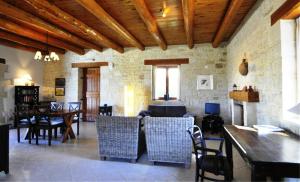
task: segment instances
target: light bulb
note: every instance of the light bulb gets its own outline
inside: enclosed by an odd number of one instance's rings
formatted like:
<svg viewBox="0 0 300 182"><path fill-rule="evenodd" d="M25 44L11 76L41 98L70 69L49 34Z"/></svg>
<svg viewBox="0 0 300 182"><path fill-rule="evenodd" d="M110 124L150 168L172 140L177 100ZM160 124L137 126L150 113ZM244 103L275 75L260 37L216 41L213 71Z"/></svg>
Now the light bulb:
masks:
<svg viewBox="0 0 300 182"><path fill-rule="evenodd" d="M42 55L41 51L37 51L34 57L35 60L40 61L42 59Z"/></svg>

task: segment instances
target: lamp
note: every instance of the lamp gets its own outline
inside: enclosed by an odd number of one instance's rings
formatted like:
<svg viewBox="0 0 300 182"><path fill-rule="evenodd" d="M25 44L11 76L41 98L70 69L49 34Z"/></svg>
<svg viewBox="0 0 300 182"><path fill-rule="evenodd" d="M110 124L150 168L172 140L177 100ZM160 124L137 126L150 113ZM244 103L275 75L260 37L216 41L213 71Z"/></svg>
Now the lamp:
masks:
<svg viewBox="0 0 300 182"><path fill-rule="evenodd" d="M48 44L48 31L47 33L47 50L45 55L44 56L44 60L43 57L42 52L38 50L35 54L34 59L34 60L38 61L42 61L43 60L44 62L59 61L60 59L58 55L55 52L51 51L53 52L49 52L48 47L49 47Z"/></svg>

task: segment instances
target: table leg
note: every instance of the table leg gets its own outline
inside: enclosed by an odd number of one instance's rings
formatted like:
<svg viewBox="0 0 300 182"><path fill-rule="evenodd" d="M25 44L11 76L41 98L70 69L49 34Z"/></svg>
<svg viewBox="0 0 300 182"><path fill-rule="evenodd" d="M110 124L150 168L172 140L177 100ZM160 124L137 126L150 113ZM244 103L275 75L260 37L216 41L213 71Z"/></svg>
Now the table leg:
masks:
<svg viewBox="0 0 300 182"><path fill-rule="evenodd" d="M63 143L68 139L69 135L71 139L75 139L76 138L72 128L72 121L74 117L74 114L72 114L68 115L70 114L64 116L64 120L66 127L65 131L63 135L62 141Z"/></svg>
<svg viewBox="0 0 300 182"><path fill-rule="evenodd" d="M232 148L232 144L229 139L226 133L226 131L224 131L225 144L226 156L227 159L231 169L230 172L230 180L234 179L233 178L233 163Z"/></svg>
<svg viewBox="0 0 300 182"><path fill-rule="evenodd" d="M253 182L262 181L266 181L266 176L262 175L261 173L263 172L261 168L260 170L256 165L252 165L251 168L251 181Z"/></svg>

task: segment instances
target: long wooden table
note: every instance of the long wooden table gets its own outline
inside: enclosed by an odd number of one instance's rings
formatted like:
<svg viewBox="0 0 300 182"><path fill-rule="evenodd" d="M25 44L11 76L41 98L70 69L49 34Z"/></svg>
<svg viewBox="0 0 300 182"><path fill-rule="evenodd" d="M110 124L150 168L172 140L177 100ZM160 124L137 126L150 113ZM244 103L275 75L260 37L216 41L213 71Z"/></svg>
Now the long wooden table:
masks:
<svg viewBox="0 0 300 182"><path fill-rule="evenodd" d="M67 139L68 141L69 136L71 139L75 139L76 138L74 132L72 128L73 119L75 115L83 112L83 110L74 111L62 110L64 111L52 112L48 113L49 117L62 117L64 121L66 127L64 132L63 135L62 139L62 143L66 142ZM39 115L35 112L32 112L30 115L31 117ZM28 130L25 137L25 139L28 139Z"/></svg>
<svg viewBox="0 0 300 182"><path fill-rule="evenodd" d="M252 128L232 125L225 125L223 129L224 133L225 140L226 154L230 164L233 168L232 147L233 144L234 146L246 162L250 165L251 169L251 181L265 181L267 176L271 177L273 179L277 180L281 178L286 177L300 178L300 138L290 133L286 132L278 132L260 133L256 130ZM233 177L233 172L230 176Z"/></svg>
<svg viewBox="0 0 300 182"><path fill-rule="evenodd" d="M63 143L70 137L71 139L75 139L76 138L74 132L72 128L73 119L75 115L80 113L84 111L81 110L77 111L73 111L63 110L64 111L53 112L49 113L49 116L52 117L63 117L64 122L66 126L62 139L62 143Z"/></svg>

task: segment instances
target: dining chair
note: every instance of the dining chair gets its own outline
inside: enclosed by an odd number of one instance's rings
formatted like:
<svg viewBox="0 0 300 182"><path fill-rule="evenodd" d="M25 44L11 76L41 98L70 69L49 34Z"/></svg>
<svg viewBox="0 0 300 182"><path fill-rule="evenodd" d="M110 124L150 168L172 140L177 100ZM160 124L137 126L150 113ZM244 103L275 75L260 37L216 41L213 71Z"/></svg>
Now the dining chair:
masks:
<svg viewBox="0 0 300 182"><path fill-rule="evenodd" d="M64 110L64 102L50 102L51 113L52 112L59 112ZM52 120L57 120L55 121L59 122L63 121L63 117L53 117ZM57 135L57 128L55 128L54 131L54 136L56 139ZM44 137L45 139L45 129L43 132ZM63 130L61 127L61 131Z"/></svg>
<svg viewBox="0 0 300 182"><path fill-rule="evenodd" d="M62 127L64 125L64 121L62 120L56 120L51 117L50 113L51 107L50 109L48 105L38 105L35 107L36 115L36 123L34 129L35 127L36 139L36 144L38 145L39 136L39 132L41 129L49 131L48 132L48 145L51 146L52 134L52 132L53 128L56 132L58 127ZM44 138L45 140L45 136L44 134ZM57 135L57 133L54 134ZM55 137L57 137L56 135Z"/></svg>
<svg viewBox="0 0 300 182"><path fill-rule="evenodd" d="M51 109L51 112L54 112L63 111L64 107L64 102L52 102L50 103L51 107L50 105Z"/></svg>
<svg viewBox="0 0 300 182"><path fill-rule="evenodd" d="M68 102L69 107L69 111L71 112L75 111L79 111L81 108L81 102ZM79 112L75 114L73 119L73 123L77 123L77 135L79 135L79 124L80 118L80 114Z"/></svg>
<svg viewBox="0 0 300 182"><path fill-rule="evenodd" d="M19 144L20 142L20 129L23 128L27 128L28 130L26 138L28 138L29 143L31 144L31 134L33 133L33 129L34 121L31 117L29 113L30 111L30 106L25 104L20 104L22 105L16 105L15 111L15 116L17 132L17 140Z"/></svg>
<svg viewBox="0 0 300 182"><path fill-rule="evenodd" d="M105 103L104 106L99 106L99 115L106 116L112 116L112 106L107 106Z"/></svg>
<svg viewBox="0 0 300 182"><path fill-rule="evenodd" d="M224 157L222 150L224 140L225 139L221 138L204 137L200 129L197 125L192 126L194 127L188 128L188 130L187 131L192 139L193 145L196 161L196 170L195 181L198 182L199 178L200 176L202 182L204 179L214 181L231 181L230 176L231 169L226 157ZM220 143L219 148L217 149L207 148L206 141L209 141L207 140L215 141L219 141ZM224 176L224 180L220 180L212 178L205 176L205 172L208 172L213 174L217 176L220 175ZM201 170L201 175L200 173Z"/></svg>

